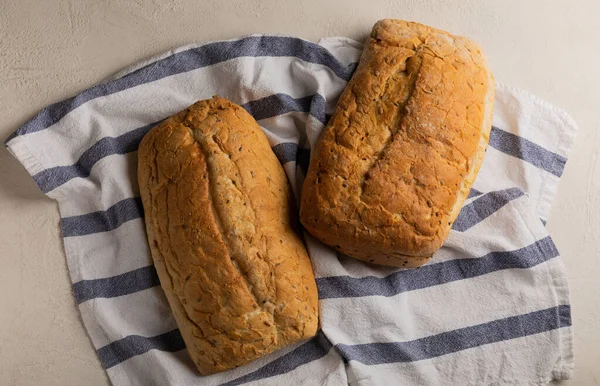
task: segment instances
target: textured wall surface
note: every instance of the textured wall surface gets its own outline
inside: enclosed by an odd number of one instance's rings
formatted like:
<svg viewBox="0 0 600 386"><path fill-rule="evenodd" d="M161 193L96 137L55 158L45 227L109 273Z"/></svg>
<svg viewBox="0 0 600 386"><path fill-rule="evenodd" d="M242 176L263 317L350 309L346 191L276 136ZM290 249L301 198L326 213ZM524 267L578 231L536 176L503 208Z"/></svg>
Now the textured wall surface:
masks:
<svg viewBox="0 0 600 386"><path fill-rule="evenodd" d="M600 25L597 21L600 5L597 0L505 0L501 1L459 0L430 1L406 0L261 1L121 0L0 0L0 137L1 141L46 105L70 96L136 61L183 44L228 38L251 33L277 33L294 35L314 40L324 36L340 35L362 40L377 19L391 17L418 21L471 37L484 47L497 80L525 89L567 110L579 124L580 132L564 174L548 224L549 229L565 260L570 280L576 344L576 373L572 385L600 384L600 330L600 201L600 77L596 74L600 56ZM0 385L104 385L108 382L83 328L72 297L59 230L59 218L56 204L41 193L23 168L1 147L0 152Z"/></svg>

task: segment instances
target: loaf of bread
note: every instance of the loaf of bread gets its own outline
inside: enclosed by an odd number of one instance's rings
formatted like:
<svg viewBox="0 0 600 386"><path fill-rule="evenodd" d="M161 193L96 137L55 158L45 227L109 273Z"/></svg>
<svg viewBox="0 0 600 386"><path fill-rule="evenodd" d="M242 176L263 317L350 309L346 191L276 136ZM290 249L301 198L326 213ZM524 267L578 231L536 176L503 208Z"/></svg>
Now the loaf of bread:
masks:
<svg viewBox="0 0 600 386"><path fill-rule="evenodd" d="M285 172L272 151L266 137L254 119L242 108L223 98L215 97L197 103L171 117L150 131L140 143L138 159L138 175L149 243L159 278L191 357L201 374L206 375L240 366L283 347L313 336L318 328L318 301L315 280L306 250L297 232L299 227L292 194Z"/></svg>
<svg viewBox="0 0 600 386"><path fill-rule="evenodd" d="M335 112L322 134L313 152L302 192L300 216L302 224L314 237L347 255L372 263L404 267L416 267L424 264L443 243L467 196L484 157L491 127L494 92L494 82L482 51L470 40L419 24L397 20L383 20L376 23L368 40L356 71L340 98Z"/></svg>

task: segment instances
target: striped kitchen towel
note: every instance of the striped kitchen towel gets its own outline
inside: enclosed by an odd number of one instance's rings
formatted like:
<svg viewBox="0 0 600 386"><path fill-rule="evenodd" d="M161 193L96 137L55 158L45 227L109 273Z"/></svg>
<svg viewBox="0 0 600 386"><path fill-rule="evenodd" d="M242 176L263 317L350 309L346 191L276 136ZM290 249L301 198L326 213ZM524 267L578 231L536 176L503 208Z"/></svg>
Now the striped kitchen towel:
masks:
<svg viewBox="0 0 600 386"><path fill-rule="evenodd" d="M522 91L499 85L489 147L481 172L444 246L424 268L406 270L372 265L340 255L305 234L319 289L322 328L315 338L287 348L238 369L206 377L197 376L161 288L148 249L136 176L137 144L155 124L200 99L219 94L245 107L264 129L298 196L312 148L335 107L337 98L352 75L363 45L345 38L325 38L317 44L293 37L254 35L238 39L180 48L135 66L67 100L48 106L7 139L6 146L30 173L42 191L59 203L64 246L76 301L100 361L114 385L321 384L398 385L544 384L553 379L569 379L573 369L571 318L566 275L562 260L544 225L577 129L573 121L562 111Z"/></svg>

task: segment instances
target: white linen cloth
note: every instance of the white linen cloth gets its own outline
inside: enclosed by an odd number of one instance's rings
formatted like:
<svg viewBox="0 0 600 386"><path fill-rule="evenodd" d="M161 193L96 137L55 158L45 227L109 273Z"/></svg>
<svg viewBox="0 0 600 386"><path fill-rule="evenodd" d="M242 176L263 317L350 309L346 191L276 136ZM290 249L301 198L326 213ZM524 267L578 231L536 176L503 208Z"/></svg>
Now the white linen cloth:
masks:
<svg viewBox="0 0 600 386"><path fill-rule="evenodd" d="M139 64L67 100L48 107L8 138L5 145L30 173L42 191L59 202L62 233L73 289L86 328L113 385L319 384L397 385L545 384L551 380L570 378L573 368L571 318L566 275L562 261L544 226L577 129L566 113L521 91L498 84L490 144L482 169L444 247L423 268L408 270L371 265L339 255L305 234L319 289L321 330L315 338L292 346L240 368L207 377L197 376L158 281L147 245L136 175L137 145L145 133L160 121L200 99L219 94L246 108L262 126L298 195L310 152L354 69L363 45L345 38L326 38L317 44L293 37L254 35L232 40L184 47Z"/></svg>

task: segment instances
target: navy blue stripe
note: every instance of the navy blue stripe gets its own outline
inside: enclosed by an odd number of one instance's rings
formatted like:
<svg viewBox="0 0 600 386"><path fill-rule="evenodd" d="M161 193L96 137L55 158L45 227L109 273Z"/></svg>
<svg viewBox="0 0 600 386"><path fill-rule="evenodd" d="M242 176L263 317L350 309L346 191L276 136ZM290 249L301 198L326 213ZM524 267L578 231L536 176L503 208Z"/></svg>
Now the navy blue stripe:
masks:
<svg viewBox="0 0 600 386"><path fill-rule="evenodd" d="M349 276L322 277L316 279L320 299L363 297L368 296L392 296L405 292L416 290L474 277L501 270L530 268L560 255L549 236L526 247L513 251L492 252L480 258L471 258L457 259L435 264L427 265L416 270L408 270L398 271L382 278L371 276L357 278ZM153 265L145 268L136 270L135 275L138 285L128 281L129 277L125 274L107 278L92 280L88 280L83 284L76 283L80 288L75 290L84 301L93 298L87 295L93 292L93 296L105 298L120 296L150 288L158 284L156 273Z"/></svg>
<svg viewBox="0 0 600 386"><path fill-rule="evenodd" d="M288 162L292 161L296 161L297 165L301 167L306 173L310 157L310 149L299 148L297 144L293 143L282 143L277 145L272 148L279 160L282 165L284 165Z"/></svg>
<svg viewBox="0 0 600 386"><path fill-rule="evenodd" d="M296 158L298 149L298 145L295 143L282 143L272 147L273 151L282 165L286 164L288 162L292 161L296 161Z"/></svg>
<svg viewBox="0 0 600 386"><path fill-rule="evenodd" d="M315 337L292 351L273 361L255 371L234 380L222 384L222 386L233 386L241 384L265 379L287 373L303 365L319 359L328 354L332 347L331 343L320 330Z"/></svg>
<svg viewBox="0 0 600 386"><path fill-rule="evenodd" d="M130 152L137 151L140 141L150 129L162 122L161 120L133 130L117 137L105 137L98 141L82 154L75 164L66 166L59 166L43 170L33 176L33 178L43 192L47 193L74 178L85 178L89 176L94 165L105 157L116 154L125 154ZM265 119L291 112L309 112L325 124L328 117L324 114L325 100L321 95L316 94L296 99L286 94L279 93L241 105L257 120Z"/></svg>
<svg viewBox="0 0 600 386"><path fill-rule="evenodd" d="M57 122L74 109L93 99L112 94L146 83L240 57L260 57L264 56L279 57L295 57L307 62L318 64L328 67L341 79L349 80L357 64L344 65L340 62L326 49L313 43L292 37L264 36L251 36L239 40L211 43L175 54L150 64L120 78L98 85L86 90L74 97L54 104L44 109L35 117L20 128L4 142L7 143L16 136L27 134L46 129Z"/></svg>
<svg viewBox="0 0 600 386"><path fill-rule="evenodd" d="M564 327L571 326L570 305L561 305L559 306L480 324L406 342L373 343L354 345L339 344L335 346L339 353L348 361L357 361L367 365L374 365L390 363L396 363L413 362L437 357L493 343L515 339Z"/></svg>
<svg viewBox="0 0 600 386"><path fill-rule="evenodd" d="M558 251L550 238L546 237L526 247L512 251L506 251L492 252L480 258L468 258L452 260L435 264L427 265L415 270L404 270L395 272L382 278L372 276L360 277L342 276L324 277L316 279L320 299L345 298L372 296L382 296L389 297L402 293L452 282L475 277L502 270L511 269L521 269L533 267L559 255Z"/></svg>
<svg viewBox="0 0 600 386"><path fill-rule="evenodd" d="M371 343L353 345L339 344L333 346L346 362L357 361L367 365L413 362L437 357L490 344L514 339L554 330L572 325L570 305L560 305L558 306L445 332L411 341L401 342ZM137 335L131 335L102 347L97 351L104 369L110 368L126 360L154 349L169 352L184 350L185 344L178 329L153 337L144 337ZM287 354L253 372L224 384L231 386L264 379L290 372L300 366L322 358L330 351L332 345L321 331L314 338Z"/></svg>
<svg viewBox="0 0 600 386"><path fill-rule="evenodd" d="M90 280L83 280L73 284L73 292L78 305L91 299L98 298L111 298L125 295L141 291L159 285L160 283L156 270L154 266L147 266L119 275L106 278Z"/></svg>
<svg viewBox="0 0 600 386"><path fill-rule="evenodd" d="M79 159L75 164L67 166L59 166L43 170L32 177L43 192L47 193L74 178L85 178L90 175L92 167L100 160L108 156L116 154L126 154L137 150L140 142L146 133L155 126L162 122L158 121L131 131L117 137L105 137L98 141L82 154Z"/></svg>
<svg viewBox="0 0 600 386"><path fill-rule="evenodd" d="M86 235L96 233L109 231L117 228L126 222L138 218L143 217L143 206L140 198L136 197L122 200L109 208L105 211L100 211L76 216L61 218L61 225L63 237L69 237Z"/></svg>
<svg viewBox="0 0 600 386"><path fill-rule="evenodd" d="M471 188L467 198L468 199L475 197L477 197L483 194L483 192L476 190L478 189Z"/></svg>
<svg viewBox="0 0 600 386"><path fill-rule="evenodd" d="M174 330L151 338L137 335L131 335L104 346L97 350L103 367L107 369L135 356L143 354L154 349L169 352L174 352L182 350L186 347L179 330ZM320 330L316 336L287 354L286 354L253 372L224 384L231 386L267 378L283 374L291 371L302 365L306 364L323 357L331 350L332 345Z"/></svg>
<svg viewBox="0 0 600 386"><path fill-rule="evenodd" d="M257 121L292 112L308 112L323 124L327 123L328 117L325 113L325 99L320 94L316 93L312 95L300 98L294 98L289 95L282 93L277 93L242 105Z"/></svg>
<svg viewBox="0 0 600 386"><path fill-rule="evenodd" d="M494 213L513 200L520 197L524 194L519 188L511 188L503 190L490 192L481 196L462 208L452 227L454 231L464 232L481 222Z"/></svg>
<svg viewBox="0 0 600 386"><path fill-rule="evenodd" d="M143 354L151 350L158 350L168 352L176 352L185 349L185 344L179 330L175 330L153 337L145 337L137 335L131 335L102 347L97 350L98 355L102 365L106 370L122 362L135 356Z"/></svg>
<svg viewBox="0 0 600 386"><path fill-rule="evenodd" d="M562 176L567 160L567 158L552 152L526 139L502 130L496 127L492 127L489 141L489 145L504 153L521 159L529 163L558 177Z"/></svg>

